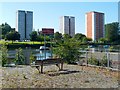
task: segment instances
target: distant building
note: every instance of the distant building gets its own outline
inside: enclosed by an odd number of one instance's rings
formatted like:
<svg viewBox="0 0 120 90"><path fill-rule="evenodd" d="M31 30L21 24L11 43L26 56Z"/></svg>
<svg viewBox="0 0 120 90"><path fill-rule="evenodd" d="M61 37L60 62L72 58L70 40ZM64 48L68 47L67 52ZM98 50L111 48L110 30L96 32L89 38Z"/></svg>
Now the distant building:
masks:
<svg viewBox="0 0 120 90"><path fill-rule="evenodd" d="M16 18L17 16L16 21L16 32L17 30L20 34L20 40L29 40L30 38L29 34L31 34L33 27L33 12L31 11L27 11L19 10L18 9L17 14Z"/></svg>
<svg viewBox="0 0 120 90"><path fill-rule="evenodd" d="M33 27L33 12L31 11L26 11L26 34L25 32L26 37L24 38L29 39L30 39L30 36L28 36L32 33Z"/></svg>
<svg viewBox="0 0 120 90"><path fill-rule="evenodd" d="M54 35L54 28L42 28L41 34L42 33L43 34L50 35Z"/></svg>
<svg viewBox="0 0 120 90"><path fill-rule="evenodd" d="M104 26L104 13L92 11L93 12L90 12L86 13L85 20L86 18L86 35L87 37L93 39L91 40L96 41L101 38L104 37L105 33Z"/></svg>
<svg viewBox="0 0 120 90"><path fill-rule="evenodd" d="M63 16L61 17L60 18L60 32L63 34L68 34L73 37L75 34L75 17L67 16Z"/></svg>

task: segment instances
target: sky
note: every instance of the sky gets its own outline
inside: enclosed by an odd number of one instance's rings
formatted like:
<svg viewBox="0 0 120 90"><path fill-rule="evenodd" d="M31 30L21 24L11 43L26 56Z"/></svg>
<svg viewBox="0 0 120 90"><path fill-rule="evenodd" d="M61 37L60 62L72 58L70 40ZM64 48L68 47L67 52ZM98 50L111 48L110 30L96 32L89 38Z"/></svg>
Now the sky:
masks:
<svg viewBox="0 0 120 90"><path fill-rule="evenodd" d="M85 34L85 14L86 12L95 11L105 13L105 24L115 22L119 21L118 20L118 3L116 2L1 2L0 5L0 18L1 16L0 24L7 22L12 28L15 28L16 26L16 11L18 10L33 11L33 27L35 30L45 28L54 28L56 33L56 31L59 31L60 19L61 16L74 16L75 18L75 33L81 33Z"/></svg>

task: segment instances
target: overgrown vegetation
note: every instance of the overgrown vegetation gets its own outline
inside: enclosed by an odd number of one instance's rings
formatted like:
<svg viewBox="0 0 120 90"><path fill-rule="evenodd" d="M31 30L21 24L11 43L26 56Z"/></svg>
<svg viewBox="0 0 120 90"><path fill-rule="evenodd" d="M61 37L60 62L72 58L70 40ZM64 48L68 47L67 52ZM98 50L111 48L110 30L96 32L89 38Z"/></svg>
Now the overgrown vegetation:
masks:
<svg viewBox="0 0 120 90"><path fill-rule="evenodd" d="M82 54L79 52L80 46L80 42L79 42L72 38L68 37L68 35L64 35L66 36L63 38L64 39L58 42L57 43L57 47L55 47L53 53L58 56L64 60L68 63L71 64L71 63L75 63L79 58L79 56Z"/></svg>
<svg viewBox="0 0 120 90"><path fill-rule="evenodd" d="M103 56L103 57L100 62L100 65L103 66L107 66L107 56Z"/></svg>
<svg viewBox="0 0 120 90"><path fill-rule="evenodd" d="M30 63L33 63L36 59L36 58L31 51L30 56Z"/></svg>
<svg viewBox="0 0 120 90"><path fill-rule="evenodd" d="M99 62L95 57L91 56L92 57L88 59L88 64L95 65L99 65Z"/></svg>
<svg viewBox="0 0 120 90"><path fill-rule="evenodd" d="M2 59L2 66L5 66L8 62L8 52L7 45L6 47L3 43L3 46L2 44L0 48Z"/></svg>
<svg viewBox="0 0 120 90"><path fill-rule="evenodd" d="M16 53L15 57L15 61L16 65L20 65L25 64L25 59L22 48L19 48Z"/></svg>
<svg viewBox="0 0 120 90"><path fill-rule="evenodd" d="M88 59L88 64L100 66L107 67L108 61L106 54L105 56L103 56L99 61L96 57L92 56L90 56L92 57ZM110 63L109 64L111 68L111 65L112 61L110 59Z"/></svg>

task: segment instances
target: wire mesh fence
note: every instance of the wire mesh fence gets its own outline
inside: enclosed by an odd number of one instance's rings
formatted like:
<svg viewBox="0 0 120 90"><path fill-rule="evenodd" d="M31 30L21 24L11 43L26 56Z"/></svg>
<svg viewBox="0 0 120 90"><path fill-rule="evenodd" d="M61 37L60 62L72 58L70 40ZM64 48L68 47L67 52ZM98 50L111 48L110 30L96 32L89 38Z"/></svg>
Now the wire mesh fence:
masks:
<svg viewBox="0 0 120 90"><path fill-rule="evenodd" d="M104 48L90 48L87 50L81 50L79 51L83 54L79 57L81 57L79 60L79 64L82 64L80 63L87 65L93 65L107 67L111 68L118 69L120 70L120 49L119 48L117 49L112 49L112 50Z"/></svg>

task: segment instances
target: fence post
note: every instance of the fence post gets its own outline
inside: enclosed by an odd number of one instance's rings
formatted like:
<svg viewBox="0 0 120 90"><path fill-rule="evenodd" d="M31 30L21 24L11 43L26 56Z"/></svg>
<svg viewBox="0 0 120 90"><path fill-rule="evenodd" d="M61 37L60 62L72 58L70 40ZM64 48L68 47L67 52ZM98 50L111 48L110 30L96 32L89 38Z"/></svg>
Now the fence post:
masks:
<svg viewBox="0 0 120 90"><path fill-rule="evenodd" d="M88 67L88 51L86 49L86 64Z"/></svg>
<svg viewBox="0 0 120 90"><path fill-rule="evenodd" d="M108 51L107 52L107 67L110 67L110 55Z"/></svg>

